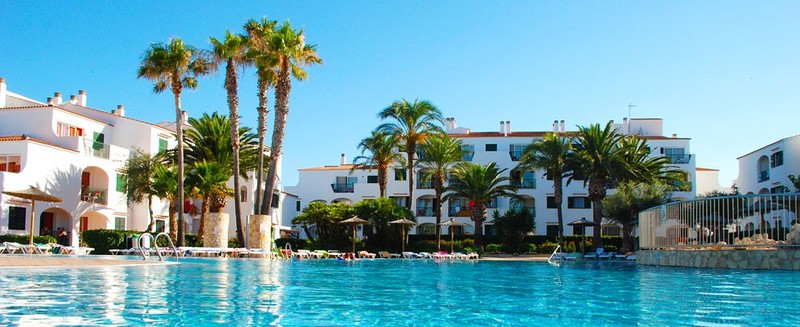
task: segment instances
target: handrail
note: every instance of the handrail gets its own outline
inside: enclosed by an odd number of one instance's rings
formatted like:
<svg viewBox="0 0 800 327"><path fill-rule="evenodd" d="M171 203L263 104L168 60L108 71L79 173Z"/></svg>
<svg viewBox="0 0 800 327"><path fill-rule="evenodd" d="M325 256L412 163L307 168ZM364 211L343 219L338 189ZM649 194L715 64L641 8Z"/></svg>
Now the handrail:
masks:
<svg viewBox="0 0 800 327"><path fill-rule="evenodd" d="M552 259L555 255L561 248L561 247L562 246L558 245L550 256L547 261L551 264L558 265L558 263L552 261Z"/></svg>
<svg viewBox="0 0 800 327"><path fill-rule="evenodd" d="M155 238L155 242L157 247L157 242L156 242L159 237L163 235L168 240L169 244L173 251L176 262L178 261L179 253L173 242L173 241L169 235L165 232L160 232L162 233L157 234Z"/></svg>

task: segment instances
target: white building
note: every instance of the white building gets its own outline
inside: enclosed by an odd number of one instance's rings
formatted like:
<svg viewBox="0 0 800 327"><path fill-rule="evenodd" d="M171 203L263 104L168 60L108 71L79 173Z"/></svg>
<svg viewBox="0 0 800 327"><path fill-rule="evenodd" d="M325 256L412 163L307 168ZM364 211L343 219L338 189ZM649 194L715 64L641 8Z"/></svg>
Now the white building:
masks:
<svg viewBox="0 0 800 327"><path fill-rule="evenodd" d="M60 227L68 230L71 245L78 245L80 232L91 229L145 230L150 221L146 203L128 205L124 193L124 179L120 173L125 161L136 148L151 154L176 146L173 123L154 124L125 116L125 108L120 105L116 110L104 111L87 107L87 93L82 90L65 102L59 93L42 102L8 91L6 81L0 77L0 190L18 190L33 186L64 199L62 203L37 202L34 226L29 226L30 201L0 194L0 234L28 234L32 228L36 235L52 232ZM274 223L284 230L289 229L291 219L296 213L297 196L279 191L279 209L273 209ZM253 210L254 176L241 182L243 223L247 224L247 217ZM153 208L157 231L169 230L167 203L154 198ZM196 231L200 215L186 215L187 231ZM225 209L231 216L229 235L235 237L234 205L230 203ZM286 224L281 220L284 211L295 214L288 216ZM233 179L228 184L233 187Z"/></svg>
<svg viewBox="0 0 800 327"><path fill-rule="evenodd" d="M499 131L474 132L467 128L458 127L455 118L448 118L445 127L449 136L461 139L465 153L463 160L481 164L494 162L508 174L521 177L517 186L524 201L512 201L506 198L499 198L489 204L490 216L485 227L485 234L493 234L492 211L497 209L501 214L511 207L524 207L533 210L536 218L536 234L556 235L557 231L556 211L554 207L552 182L547 180L542 171L518 171L514 170L525 146L542 137L549 131L513 131L510 121L501 121ZM302 200L300 207L306 207L308 203L318 201L327 203L338 202L354 203L364 199L378 198L377 171L357 169L351 172L352 167L342 154L341 162L337 165L300 169L298 185L286 188L287 192L299 195ZM689 149L690 138L663 137L661 119L631 119L630 126L625 118L622 124L613 125L625 134L630 127L630 133L646 138L654 154L668 156L675 167L683 172L690 184L696 179L695 160ZM412 208L420 224L411 232L418 234L434 234L436 230L434 213L435 197L432 183L421 183L420 172L416 171L415 181L417 185L413 193ZM581 181L576 181L564 188L564 221L568 222L593 215L587 190ZM386 195L404 206L408 200L408 187L404 171L399 169L389 169ZM443 203L443 220L454 218L471 225L467 200ZM674 193L673 198L681 200L695 198L695 189L693 185L690 191ZM552 132L573 133L565 130L564 121L555 121ZM618 233L616 226L608 225L608 234ZM470 233L475 232L468 226L463 232ZM573 230L566 228L565 233L570 234ZM458 227L457 234L463 231Z"/></svg>
<svg viewBox="0 0 800 327"><path fill-rule="evenodd" d="M726 188L722 187L719 183L718 171L720 170L716 169L697 167L696 170L696 196L702 196L714 192L729 192L731 191L730 187Z"/></svg>
<svg viewBox="0 0 800 327"><path fill-rule="evenodd" d="M774 193L795 192L792 184L788 177L790 175L800 176L800 135L794 135L780 140L755 150L737 158L739 165L739 173L737 178L734 182L738 188L741 194L761 194Z"/></svg>

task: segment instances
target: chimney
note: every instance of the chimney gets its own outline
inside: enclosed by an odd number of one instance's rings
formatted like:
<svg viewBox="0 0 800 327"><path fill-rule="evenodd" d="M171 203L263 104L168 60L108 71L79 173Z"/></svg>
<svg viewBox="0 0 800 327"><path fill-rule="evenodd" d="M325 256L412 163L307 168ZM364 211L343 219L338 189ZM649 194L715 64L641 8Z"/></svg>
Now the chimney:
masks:
<svg viewBox="0 0 800 327"><path fill-rule="evenodd" d="M454 128L454 118L451 117L446 119L446 130L453 130Z"/></svg>
<svg viewBox="0 0 800 327"><path fill-rule="evenodd" d="M452 117L451 118L451 126L453 130L454 128L454 131L457 127L457 123L456 118Z"/></svg>
<svg viewBox="0 0 800 327"><path fill-rule="evenodd" d="M49 106L53 106L54 105L54 101L52 97L48 97L47 99L47 103Z"/></svg>
<svg viewBox="0 0 800 327"><path fill-rule="evenodd" d="M629 131L629 126L628 118L624 116L622 126L622 131L620 132L627 134L625 135L630 134Z"/></svg>
<svg viewBox="0 0 800 327"><path fill-rule="evenodd" d="M554 120L552 127L553 134L554 133L558 133L559 131L558 124L558 120Z"/></svg>
<svg viewBox="0 0 800 327"><path fill-rule="evenodd" d="M673 133L672 136L672 138L677 138L677 134L675 133Z"/></svg>
<svg viewBox="0 0 800 327"><path fill-rule="evenodd" d="M560 120L560 131L561 133L565 133L565 122L564 120Z"/></svg>
<svg viewBox="0 0 800 327"><path fill-rule="evenodd" d="M118 116L123 117L125 116L124 106L122 105L118 105L116 110L112 110L112 113Z"/></svg>
<svg viewBox="0 0 800 327"><path fill-rule="evenodd" d="M69 103L74 105L77 104L77 97L74 95L70 95L70 98Z"/></svg>
<svg viewBox="0 0 800 327"><path fill-rule="evenodd" d="M346 157L345 153L342 153L341 156L341 165L345 165L347 163L346 158Z"/></svg>
<svg viewBox="0 0 800 327"><path fill-rule="evenodd" d="M59 105L62 104L62 96L60 92L55 92L54 95L54 101L55 105Z"/></svg>
<svg viewBox="0 0 800 327"><path fill-rule="evenodd" d="M0 108L5 107L6 105L7 85L5 79L5 78L0 77Z"/></svg>
<svg viewBox="0 0 800 327"><path fill-rule="evenodd" d="M499 129L500 134L504 134L505 136L505 121L502 121L501 119L500 124L500 131Z"/></svg>
<svg viewBox="0 0 800 327"><path fill-rule="evenodd" d="M506 124L506 131L505 135L507 136L508 134L512 132L511 127L511 121L508 121L507 119Z"/></svg>
<svg viewBox="0 0 800 327"><path fill-rule="evenodd" d="M188 123L188 113L185 111L181 111L181 116L182 124L187 125Z"/></svg>
<svg viewBox="0 0 800 327"><path fill-rule="evenodd" d="M78 99L77 98L78 103L77 104L81 106L86 107L87 102L87 98L86 91L84 90L79 90Z"/></svg>

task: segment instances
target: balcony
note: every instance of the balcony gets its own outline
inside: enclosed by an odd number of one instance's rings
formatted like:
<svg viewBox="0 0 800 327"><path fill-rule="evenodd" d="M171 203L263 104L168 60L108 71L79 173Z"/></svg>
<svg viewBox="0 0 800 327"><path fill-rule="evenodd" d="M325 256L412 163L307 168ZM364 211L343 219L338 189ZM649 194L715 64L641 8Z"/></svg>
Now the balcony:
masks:
<svg viewBox="0 0 800 327"><path fill-rule="evenodd" d="M418 206L416 212L416 216L423 216L430 217L434 216L434 211L432 207L426 206Z"/></svg>
<svg viewBox="0 0 800 327"><path fill-rule="evenodd" d="M419 179L417 181L417 189L434 189L434 185L433 180L432 178L427 179L429 180L423 181L420 177L422 176L418 176Z"/></svg>
<svg viewBox="0 0 800 327"><path fill-rule="evenodd" d="M130 150L128 149L103 143L95 142L89 138L79 137L82 141L83 145L82 148L82 152L87 156L119 162L125 162L130 156Z"/></svg>
<svg viewBox="0 0 800 327"><path fill-rule="evenodd" d="M102 204L103 205L107 205L107 188L88 186L81 186L81 193L80 197L81 201L92 203Z"/></svg>
<svg viewBox="0 0 800 327"><path fill-rule="evenodd" d="M513 180L511 181L511 185L519 189L535 189L536 187L536 180L533 178L524 178L521 180Z"/></svg>
<svg viewBox="0 0 800 327"><path fill-rule="evenodd" d="M340 183L332 183L331 186L334 193L354 193L354 184Z"/></svg>
<svg viewBox="0 0 800 327"><path fill-rule="evenodd" d="M471 216L471 212L468 208L456 207L449 207L448 210L448 216L453 217L469 217Z"/></svg>
<svg viewBox="0 0 800 327"><path fill-rule="evenodd" d="M678 164L689 164L691 159L692 154L666 154L665 157L667 157L669 162L669 163Z"/></svg>
<svg viewBox="0 0 800 327"><path fill-rule="evenodd" d="M758 174L758 182L761 182L766 181L770 179L770 175L769 170L763 170L765 171L760 171Z"/></svg>

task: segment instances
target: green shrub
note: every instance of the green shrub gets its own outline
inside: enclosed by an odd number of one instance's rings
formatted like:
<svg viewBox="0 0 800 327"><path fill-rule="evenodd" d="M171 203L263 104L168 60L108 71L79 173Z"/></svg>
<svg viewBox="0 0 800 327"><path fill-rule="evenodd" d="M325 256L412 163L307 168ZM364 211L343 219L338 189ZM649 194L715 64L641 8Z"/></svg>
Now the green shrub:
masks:
<svg viewBox="0 0 800 327"><path fill-rule="evenodd" d="M22 244L28 244L30 240L30 236L28 235L6 234L4 235L0 235L0 242L14 242ZM35 243L46 244L53 243L57 243L57 240L53 237L48 235L46 236L34 236L33 241Z"/></svg>
<svg viewBox="0 0 800 327"><path fill-rule="evenodd" d="M546 254L550 254L555 250L558 245L558 244L549 241L545 241L545 242L539 245L538 248L538 252L541 253Z"/></svg>
<svg viewBox="0 0 800 327"><path fill-rule="evenodd" d="M307 240L302 239L288 238L280 238L276 240L275 239L275 244L279 249L283 249L288 242L291 246L293 250L304 249L305 249L307 244Z"/></svg>
<svg viewBox="0 0 800 327"><path fill-rule="evenodd" d="M492 243L494 244L487 244L485 247L485 251L488 253L500 253L502 246L501 244L496 244Z"/></svg>
<svg viewBox="0 0 800 327"><path fill-rule="evenodd" d="M528 243L527 244L527 253L537 253L538 248L536 244Z"/></svg>
<svg viewBox="0 0 800 327"><path fill-rule="evenodd" d="M82 232L81 235L82 243L89 247L94 248L93 254L109 254L108 249L122 249L126 248L125 240L127 236L142 233L138 231L128 231L105 229L94 229Z"/></svg>
<svg viewBox="0 0 800 327"><path fill-rule="evenodd" d="M608 245L604 244L603 247L605 252L617 252L618 248L614 245Z"/></svg>

